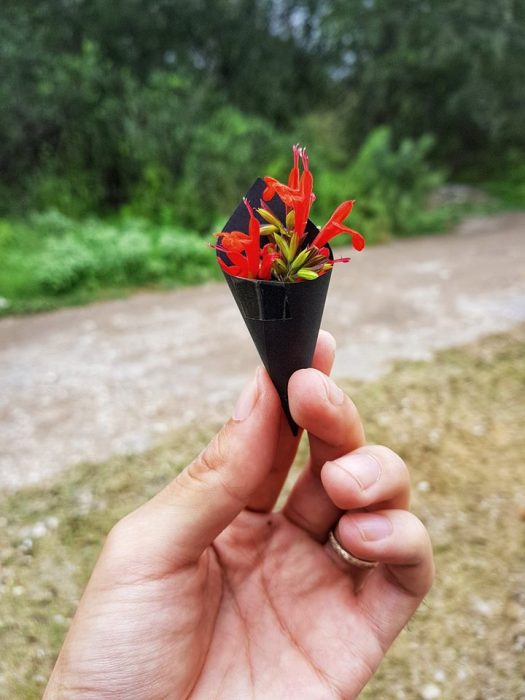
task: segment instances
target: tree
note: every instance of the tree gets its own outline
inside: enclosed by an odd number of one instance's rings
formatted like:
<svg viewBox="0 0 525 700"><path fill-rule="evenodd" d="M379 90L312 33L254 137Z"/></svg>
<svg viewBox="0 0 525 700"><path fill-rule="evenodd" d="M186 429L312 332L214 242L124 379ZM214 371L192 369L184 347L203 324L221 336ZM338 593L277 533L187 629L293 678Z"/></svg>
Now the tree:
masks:
<svg viewBox="0 0 525 700"><path fill-rule="evenodd" d="M330 8L324 21L324 28L331 45L334 69L341 75L346 91L345 110L349 137L358 144L374 125L390 124L397 139L431 133L436 136L435 157L458 168L475 163L486 162L503 152L525 147L525 3L521 0L441 0L437 3L426 0L337 0L327 4Z"/></svg>

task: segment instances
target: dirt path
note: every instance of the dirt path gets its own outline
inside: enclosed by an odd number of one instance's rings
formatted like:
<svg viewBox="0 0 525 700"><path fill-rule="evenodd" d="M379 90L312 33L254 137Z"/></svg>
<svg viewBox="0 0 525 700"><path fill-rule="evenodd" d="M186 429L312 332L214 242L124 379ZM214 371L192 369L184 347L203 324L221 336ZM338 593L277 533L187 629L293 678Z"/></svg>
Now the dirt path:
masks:
<svg viewBox="0 0 525 700"><path fill-rule="evenodd" d="M257 361L251 342L225 283L161 294L139 294L133 298L35 316L6 319L0 322L0 487L16 487L49 477L81 460L101 460L114 453L142 451L170 429L198 418L206 421L227 415L234 397ZM525 318L525 214L509 214L467 221L453 234L400 241L353 255L352 262L334 272L323 325L337 337L339 350L334 375L369 379L387 370L394 358L428 358L437 349L466 342L488 333L507 330Z"/></svg>

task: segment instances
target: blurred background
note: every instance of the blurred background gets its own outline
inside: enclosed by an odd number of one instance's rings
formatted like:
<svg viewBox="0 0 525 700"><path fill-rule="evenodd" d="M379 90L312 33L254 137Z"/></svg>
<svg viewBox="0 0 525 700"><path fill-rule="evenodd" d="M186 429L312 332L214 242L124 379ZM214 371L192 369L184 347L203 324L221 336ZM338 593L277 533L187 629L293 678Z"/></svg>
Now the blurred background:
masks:
<svg viewBox="0 0 525 700"><path fill-rule="evenodd" d="M316 178L316 220L320 222L344 196L359 200L352 222L372 240L444 229L467 209L520 205L525 201L524 128L525 74L525 4L520 0L445 0L441 2L369 0L214 0L119 0L109 3L96 0L3 0L0 12L0 243L2 308L12 311L37 310L98 297L124 287L192 281L206 276L207 253L191 234L206 234L219 226L257 174L286 175L290 160L290 145L297 141L308 145ZM453 190L439 188L450 181L457 185Z"/></svg>
<svg viewBox="0 0 525 700"><path fill-rule="evenodd" d="M372 700L525 700L525 432L523 428L525 376L525 6L524 0L115 0L2 0L0 11L0 643L0 699L39 698L105 534L117 519L158 490L201 449L223 419L258 358L207 244L257 175L288 176L293 142L308 145L317 198L311 217L320 225L342 199L357 199L349 224L364 234L370 247L334 272L324 323L340 344L334 375L353 396L364 417L369 441L388 444L407 460L414 482L414 509L431 532L437 558L437 585L362 697Z"/></svg>

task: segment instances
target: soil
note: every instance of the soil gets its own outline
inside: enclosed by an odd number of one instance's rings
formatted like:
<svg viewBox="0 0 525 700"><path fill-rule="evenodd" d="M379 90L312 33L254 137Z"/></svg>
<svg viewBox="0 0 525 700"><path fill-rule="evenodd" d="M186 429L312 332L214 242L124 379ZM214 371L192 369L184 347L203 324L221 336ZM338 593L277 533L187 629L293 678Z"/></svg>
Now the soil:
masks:
<svg viewBox="0 0 525 700"><path fill-rule="evenodd" d="M44 480L81 461L102 461L111 455L140 452L150 447L165 433L198 420L208 424L226 415L236 394L258 361L247 331L225 284L211 284L167 293L141 293L131 298L33 316L7 318L0 322L0 487L11 489ZM387 372L395 359L430 359L436 350L469 342L489 333L507 331L525 319L525 213L514 213L468 220L448 235L406 239L352 254L351 264L335 269L322 325L336 336L339 350L333 374L342 378L373 379Z"/></svg>

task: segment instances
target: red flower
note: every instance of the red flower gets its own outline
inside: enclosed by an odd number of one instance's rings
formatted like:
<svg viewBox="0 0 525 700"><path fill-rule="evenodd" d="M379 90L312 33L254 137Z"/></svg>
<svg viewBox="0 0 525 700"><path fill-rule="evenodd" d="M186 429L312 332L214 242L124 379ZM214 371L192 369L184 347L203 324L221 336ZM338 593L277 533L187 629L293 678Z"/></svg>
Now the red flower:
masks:
<svg viewBox="0 0 525 700"><path fill-rule="evenodd" d="M239 231L226 232L214 234L217 238L221 237L221 247L226 251L242 252L245 248L246 241L249 241L249 235Z"/></svg>
<svg viewBox="0 0 525 700"><path fill-rule="evenodd" d="M254 215L253 209L248 201L244 198L244 203L248 210L250 217L249 230L248 234L238 231L215 234L220 240L219 244L212 247L226 254L232 264L228 265L221 257L217 258L223 271L234 276L251 279L271 279L272 265L275 259L279 257L279 253L275 249L272 244L266 244L261 250L260 245L260 223Z"/></svg>
<svg viewBox="0 0 525 700"><path fill-rule="evenodd" d="M212 246L222 253L217 259L224 272L230 275L247 279L276 280L286 283L297 283L315 279L329 271L336 262L348 262L350 258L330 259L330 251L327 245L330 240L341 233L350 234L355 250L362 250L365 244L363 236L343 223L352 211L354 200L348 200L339 205L328 221L317 234L312 243L305 245L305 233L311 205L315 198L313 191L313 177L310 171L307 152L296 144L293 148L293 165L286 185L271 177L264 177L266 185L258 214L266 224L262 229L250 203L244 198L244 202L249 214L248 232L237 231L215 234L219 239L218 245ZM279 196L285 206L285 221L280 221L265 203L275 196ZM261 235L265 236L268 243L261 248ZM302 173L299 167L302 162Z"/></svg>
<svg viewBox="0 0 525 700"><path fill-rule="evenodd" d="M339 205L332 215L329 220L321 229L314 240L313 245L320 247L324 245L334 237L342 233L346 233L350 235L352 239L352 244L356 250L361 251L365 245L364 237L358 232L344 225L343 222L348 216L352 210L353 206L355 200L348 200Z"/></svg>
<svg viewBox="0 0 525 700"><path fill-rule="evenodd" d="M311 205L315 198L313 194L313 177L309 169L309 161L306 149L300 149L296 144L293 148L294 163L288 178L288 185L284 185L274 178L265 176L264 180L267 186L263 194L263 200L268 201L276 194L282 199L288 211L293 209L295 217L295 223L294 228L300 239L304 236L305 227L308 220ZM299 156L302 160L303 172L300 176L299 165Z"/></svg>

